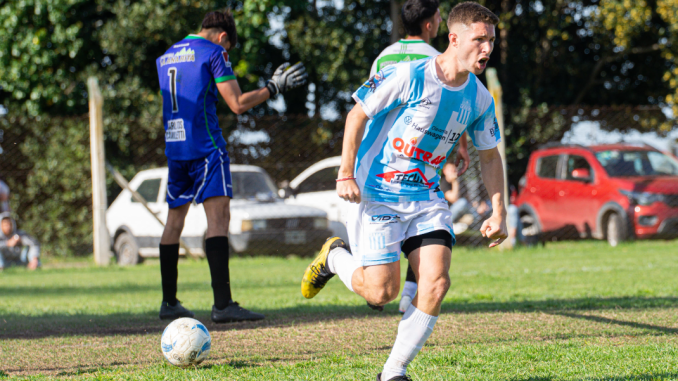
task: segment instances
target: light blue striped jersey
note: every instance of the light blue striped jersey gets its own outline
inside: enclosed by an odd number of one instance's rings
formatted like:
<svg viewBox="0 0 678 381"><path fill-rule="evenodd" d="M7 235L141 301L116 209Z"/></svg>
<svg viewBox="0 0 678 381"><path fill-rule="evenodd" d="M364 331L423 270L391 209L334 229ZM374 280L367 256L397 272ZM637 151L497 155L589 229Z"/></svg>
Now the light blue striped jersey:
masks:
<svg viewBox="0 0 678 381"><path fill-rule="evenodd" d="M434 56L430 58L388 66L364 83L353 95L369 118L357 156L355 174L363 200L389 202L423 201L444 198L440 190L438 169L443 166L457 141L467 129L475 147L480 151L495 148L500 139L493 100L489 92L474 74L470 73L466 82L457 88L445 85L437 76Z"/></svg>

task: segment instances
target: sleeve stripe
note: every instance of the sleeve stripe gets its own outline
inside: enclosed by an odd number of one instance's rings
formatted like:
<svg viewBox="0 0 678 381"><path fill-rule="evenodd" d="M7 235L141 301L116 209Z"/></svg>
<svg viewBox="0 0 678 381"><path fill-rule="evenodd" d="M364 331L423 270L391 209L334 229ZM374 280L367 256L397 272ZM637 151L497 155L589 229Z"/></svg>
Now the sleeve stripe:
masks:
<svg viewBox="0 0 678 381"><path fill-rule="evenodd" d="M234 75L227 75L229 76L224 76L216 78L215 77L215 82L218 83L219 83L231 80L235 80L236 78L236 76Z"/></svg>

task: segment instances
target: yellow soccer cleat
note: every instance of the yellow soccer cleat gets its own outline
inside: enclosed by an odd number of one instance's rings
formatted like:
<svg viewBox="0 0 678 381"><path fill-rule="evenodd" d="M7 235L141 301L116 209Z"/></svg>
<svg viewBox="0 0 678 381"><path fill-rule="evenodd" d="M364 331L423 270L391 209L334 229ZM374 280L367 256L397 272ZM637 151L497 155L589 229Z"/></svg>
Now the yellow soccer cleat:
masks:
<svg viewBox="0 0 678 381"><path fill-rule="evenodd" d="M321 249L319 254L311 264L307 268L302 279L301 286L301 291L303 296L308 299L312 298L319 293L319 292L335 274L330 272L327 262L330 251L335 248L340 247L344 248L348 250L347 246L341 238L337 237L332 237L327 240Z"/></svg>

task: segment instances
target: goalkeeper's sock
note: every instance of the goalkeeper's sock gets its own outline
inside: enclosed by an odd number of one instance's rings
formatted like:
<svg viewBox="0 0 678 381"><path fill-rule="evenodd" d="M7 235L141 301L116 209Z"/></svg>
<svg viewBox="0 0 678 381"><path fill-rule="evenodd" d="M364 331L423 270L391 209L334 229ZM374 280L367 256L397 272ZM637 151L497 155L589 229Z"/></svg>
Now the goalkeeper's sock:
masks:
<svg viewBox="0 0 678 381"><path fill-rule="evenodd" d="M229 250L228 237L224 236L207 238L205 242L206 254L210 269L214 299L214 304L217 309L222 310L228 306L232 299L230 284L229 265Z"/></svg>
<svg viewBox="0 0 678 381"><path fill-rule="evenodd" d="M179 244L159 244L159 251L161 278L163 297L163 301L167 302L170 306L174 306L178 303L176 298L177 290L178 266L179 252Z"/></svg>

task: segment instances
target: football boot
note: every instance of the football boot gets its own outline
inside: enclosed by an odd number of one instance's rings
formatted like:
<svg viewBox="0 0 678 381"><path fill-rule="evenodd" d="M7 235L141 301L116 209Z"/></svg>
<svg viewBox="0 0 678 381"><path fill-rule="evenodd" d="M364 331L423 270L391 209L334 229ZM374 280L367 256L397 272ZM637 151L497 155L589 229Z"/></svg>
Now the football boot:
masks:
<svg viewBox="0 0 678 381"><path fill-rule="evenodd" d="M213 305L212 307L211 318L214 323L224 323L246 321L254 321L261 320L266 317L262 314L253 312L243 308L236 302L230 301L228 306L220 310Z"/></svg>
<svg viewBox="0 0 678 381"><path fill-rule="evenodd" d="M330 237L322 247L319 254L311 264L307 268L302 279L301 286L301 291L303 296L308 299L313 298L327 283L335 274L330 272L327 261L330 251L338 247L341 247L349 251L350 251L344 241L338 237Z"/></svg>
<svg viewBox="0 0 678 381"><path fill-rule="evenodd" d="M178 299L175 306L170 306L167 302L163 301L160 308L159 317L161 320L165 320L174 319L185 317L192 318L194 317L194 313L182 306Z"/></svg>
<svg viewBox="0 0 678 381"><path fill-rule="evenodd" d="M403 376L397 376L392 378L388 380L382 380L381 378L381 374L380 372L377 376L377 381L412 381L412 379L408 376L407 375Z"/></svg>

